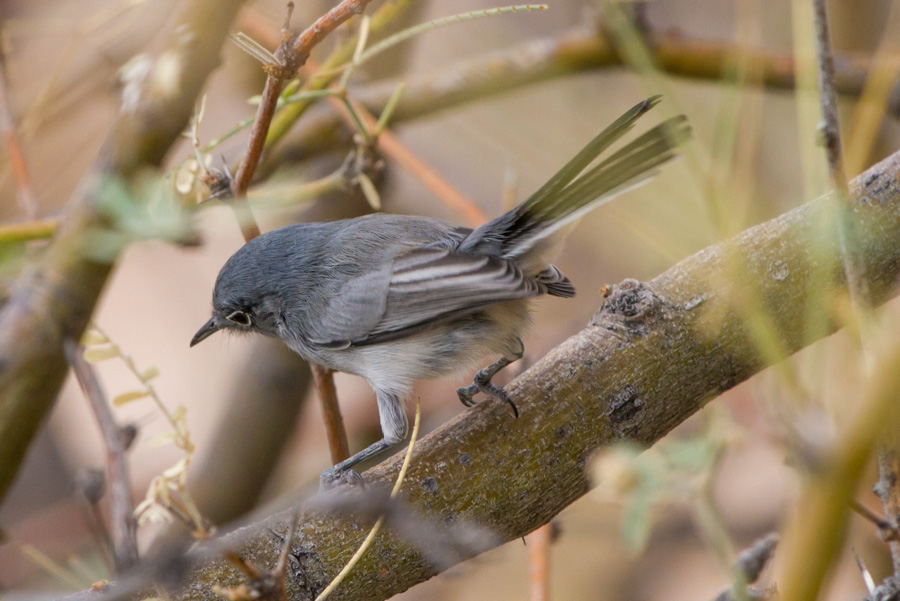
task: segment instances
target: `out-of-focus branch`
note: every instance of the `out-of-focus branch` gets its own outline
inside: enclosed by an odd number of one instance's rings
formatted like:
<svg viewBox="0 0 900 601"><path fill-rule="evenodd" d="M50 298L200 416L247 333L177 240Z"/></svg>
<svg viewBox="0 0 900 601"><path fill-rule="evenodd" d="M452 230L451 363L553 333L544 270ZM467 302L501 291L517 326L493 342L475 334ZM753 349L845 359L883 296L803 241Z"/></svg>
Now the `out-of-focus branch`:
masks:
<svg viewBox="0 0 900 601"><path fill-rule="evenodd" d="M51 245L38 261L19 278L0 314L0 499L5 495L33 436L56 397L68 368L62 347L65 340L80 338L112 266L92 259L84 252L84 233L105 223L106 217L97 204L105 181L112 178L128 179L144 168L156 168L187 124L207 75L219 64L219 52L241 0L193 0L186 3L179 23L173 28L169 44L144 79L127 82L122 107L96 167L71 203Z"/></svg>
<svg viewBox="0 0 900 601"><path fill-rule="evenodd" d="M13 243L39 239L45 239L50 237L55 233L58 223L56 219L43 219L34 221L0 224L0 244Z"/></svg>
<svg viewBox="0 0 900 601"><path fill-rule="evenodd" d="M135 567L139 561L136 533L136 522L133 512L134 508L122 430L117 424L98 380L91 366L83 357L83 349L74 341L66 341L64 345L65 354L85 395L89 401L103 437L107 458L107 475L110 504L110 527L115 559L116 572L121 574Z"/></svg>
<svg viewBox="0 0 900 601"><path fill-rule="evenodd" d="M438 532L451 533L467 524L479 524L498 535L493 544L525 535L550 519L591 487L584 468L598 448L624 439L651 445L713 398L768 366L776 357L761 351L742 311L716 286L722 283L755 290L786 354L795 352L839 328L836 320L813 332L805 327L804 313L812 293L808 280L825 268L839 289L845 287L838 242L832 229L822 225L831 199L818 199L695 254L647 283L628 281L614 287L587 328L557 347L507 388L521 411L516 421L499 404L487 403L462 413L418 443L402 496L415 513L432 517L438 530L430 537L440 543ZM853 197L869 199L853 208L866 253L873 305L894 297L900 270L900 191L893 184L900 175L900 152L853 180ZM366 531L347 526L346 518L320 515L315 500L301 507L295 555L301 565L288 589L293 599L310 599L338 572ZM377 538L367 557L341 585L340 600L382 600L434 575L440 569L427 560L421 549L392 534ZM282 547L270 530L286 531L288 517L275 517L255 526L241 529L223 542L243 556L274 565ZM236 586L241 578L218 555L204 560L188 575L189 583L174 599L210 596L211 585ZM367 496L389 486L400 465L396 456L367 472ZM735 269L733 257L742 257L741 269ZM861 457L856 453L847 459L855 464ZM888 392L892 380L878 394Z"/></svg>
<svg viewBox="0 0 900 601"><path fill-rule="evenodd" d="M758 540L750 547L742 552L736 561L735 568L741 575L743 582L750 584L755 583L771 559L777 546L779 538L777 534L773 533ZM748 600L756 601L777 598L766 591L748 586L744 592L743 597ZM736 601L741 598L735 594L734 587L730 587L716 596L715 601Z"/></svg>
<svg viewBox="0 0 900 601"><path fill-rule="evenodd" d="M264 360L249 362L241 376L235 379L226 404L228 408L217 427L213 439L198 450L189 481L189 489L201 513L215 524L222 525L237 519L255 506L281 454L282 448L289 441L311 380L310 370L302 359L279 341L266 339L256 343L253 356Z"/></svg>
<svg viewBox="0 0 900 601"><path fill-rule="evenodd" d="M404 78L407 87L392 116L392 124L398 124L563 76L585 73L624 65L623 61L604 34L579 30L554 37L530 41L514 47L465 60L447 67ZM691 79L718 80L728 76L728 70L739 53L732 42L701 40L670 31L646 31L647 45L659 69L670 74ZM338 116L323 110L299 125L284 147L274 152L267 161L277 165L284 153L304 157L347 141ZM743 49L739 51L747 59L746 69L761 75L750 82L775 90L789 90L795 87L795 65L791 54ZM862 55L844 54L835 58L835 89L840 94L856 97L861 93L870 67L870 58ZM396 82L384 82L353 90L353 96L375 114L380 114L396 86ZM900 83L887 104L889 114L900 117Z"/></svg>
<svg viewBox="0 0 900 601"><path fill-rule="evenodd" d="M821 132L832 182L836 193L836 199L841 208L839 212L838 229L843 259L851 300L860 319L865 319L861 312L868 306L868 294L864 262L856 238L852 217L848 214L852 209L853 202L850 198L844 161L837 102L834 58L832 54L825 0L814 0L814 17L816 33L816 45L818 64L818 82L822 115L822 125Z"/></svg>
<svg viewBox="0 0 900 601"><path fill-rule="evenodd" d="M399 124L555 78L623 65L622 61L603 35L577 31L551 38L527 42L516 47L463 61L445 68L405 79L408 85L392 116L392 124ZM736 49L728 42L698 40L677 33L652 31L647 33L649 46L660 68L671 74L689 78L714 80L722 78ZM340 116L329 110L320 110L299 124L285 147L273 149L264 160L267 165L279 165L288 153L298 159L319 154L349 140ZM757 81L771 89L793 89L795 82L793 57L788 54L749 51L749 69L758 70L762 75ZM838 55L835 62L835 88L840 95L857 96L861 93L870 64L868 56ZM396 82L383 82L361 87L353 91L354 98L374 114L380 114L396 87ZM284 108L274 119L273 131L269 135L268 148L285 135L294 122L309 106L309 100ZM374 36L381 23L389 22L408 0L387 3L374 14L370 30ZM351 59L355 40L346 40L325 63L325 67L338 65ZM887 102L888 113L900 117L900 84ZM38 222L29 238L47 237L53 231L51 222ZM310 89L324 89L330 81L318 78ZM17 226L0 226L0 242L4 232ZM263 30L254 20L256 36Z"/></svg>

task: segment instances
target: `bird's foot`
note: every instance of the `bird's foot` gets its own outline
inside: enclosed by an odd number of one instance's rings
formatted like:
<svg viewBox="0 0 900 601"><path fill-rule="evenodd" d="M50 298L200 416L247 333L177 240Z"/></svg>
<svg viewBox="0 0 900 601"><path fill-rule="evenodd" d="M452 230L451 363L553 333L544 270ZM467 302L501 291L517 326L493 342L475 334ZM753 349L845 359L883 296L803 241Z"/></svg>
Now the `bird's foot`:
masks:
<svg viewBox="0 0 900 601"><path fill-rule="evenodd" d="M471 385L459 388L457 391L460 401L467 407L471 407L475 405L474 396L477 392L482 392L496 399L507 403L512 409L516 418L520 417L517 407L510 397L506 390L491 383L489 375L483 370L477 373Z"/></svg>
<svg viewBox="0 0 900 601"><path fill-rule="evenodd" d="M355 487L365 488L365 483L361 475L353 469L338 470L334 467L322 471L320 478L320 491L332 490L339 486L344 485Z"/></svg>

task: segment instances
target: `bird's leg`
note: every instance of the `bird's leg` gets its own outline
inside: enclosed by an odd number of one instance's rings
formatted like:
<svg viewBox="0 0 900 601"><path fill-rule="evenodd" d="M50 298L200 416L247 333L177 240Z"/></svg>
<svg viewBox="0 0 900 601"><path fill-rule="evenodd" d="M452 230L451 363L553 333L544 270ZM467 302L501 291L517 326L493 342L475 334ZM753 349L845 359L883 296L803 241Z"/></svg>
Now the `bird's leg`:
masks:
<svg viewBox="0 0 900 601"><path fill-rule="evenodd" d="M491 380L500 370L523 357L524 353L524 345L520 339L516 338L517 348L513 349L509 355L501 357L500 359L476 373L472 384L466 387L459 388L457 392L460 400L466 407L475 406L474 395L480 391L494 398L509 403L516 417L518 417L518 410L506 391L501 387L494 385Z"/></svg>
<svg viewBox="0 0 900 601"><path fill-rule="evenodd" d="M376 393L383 438L347 459L322 472L320 479L320 488L325 489L332 488L342 481L353 484L363 484L363 479L352 467L381 453L401 443L407 436L409 430L408 421L402 400L397 393L376 389Z"/></svg>
<svg viewBox="0 0 900 601"><path fill-rule="evenodd" d="M351 484L364 484L363 479L352 467L387 450L399 443L389 441L382 439L359 452L349 458L322 472L320 479L320 488L324 489L328 489L338 485L341 481Z"/></svg>

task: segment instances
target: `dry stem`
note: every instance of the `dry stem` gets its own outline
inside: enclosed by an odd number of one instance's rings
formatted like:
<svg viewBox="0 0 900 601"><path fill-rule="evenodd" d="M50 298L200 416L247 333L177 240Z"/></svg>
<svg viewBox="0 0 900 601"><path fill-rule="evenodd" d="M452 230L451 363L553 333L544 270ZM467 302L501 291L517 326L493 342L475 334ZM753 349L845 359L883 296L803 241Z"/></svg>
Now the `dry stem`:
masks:
<svg viewBox="0 0 900 601"><path fill-rule="evenodd" d="M527 538L529 546L530 586L530 601L549 601L550 597L549 589L550 551L552 540L552 523L547 523L530 534Z"/></svg>
<svg viewBox="0 0 900 601"><path fill-rule="evenodd" d="M332 370L314 363L310 363L317 393L321 404L323 419L329 444L330 453L332 462L336 464L349 457L349 448L347 436L339 406L334 383Z"/></svg>
<svg viewBox="0 0 900 601"><path fill-rule="evenodd" d="M85 395L89 401L101 432L106 450L107 476L110 499L110 520L116 570L120 575L138 565L139 559L136 535L136 522L133 512L134 506L131 491L131 486L122 431L116 422L109 405L91 365L84 359L82 347L73 341L66 341L65 346L65 354Z"/></svg>

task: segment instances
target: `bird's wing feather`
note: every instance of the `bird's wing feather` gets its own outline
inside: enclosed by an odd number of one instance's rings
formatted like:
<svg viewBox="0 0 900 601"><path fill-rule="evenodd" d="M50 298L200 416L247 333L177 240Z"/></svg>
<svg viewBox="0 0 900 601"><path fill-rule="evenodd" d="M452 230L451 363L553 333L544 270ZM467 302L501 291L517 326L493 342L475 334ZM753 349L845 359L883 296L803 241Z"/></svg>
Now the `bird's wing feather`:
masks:
<svg viewBox="0 0 900 601"><path fill-rule="evenodd" d="M501 258L467 254L435 247L422 247L400 254L389 266L389 273L367 274L349 281L329 306L321 325L323 337L315 344L332 348L359 346L398 339L411 335L436 322L471 313L495 303L539 295L545 291L540 282L525 276L513 262Z"/></svg>

